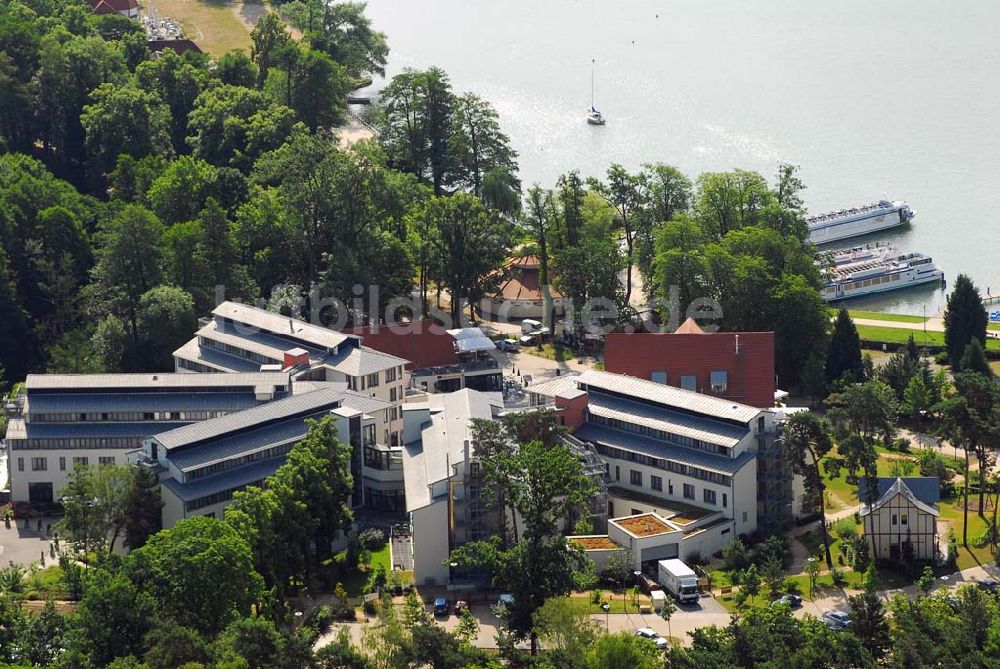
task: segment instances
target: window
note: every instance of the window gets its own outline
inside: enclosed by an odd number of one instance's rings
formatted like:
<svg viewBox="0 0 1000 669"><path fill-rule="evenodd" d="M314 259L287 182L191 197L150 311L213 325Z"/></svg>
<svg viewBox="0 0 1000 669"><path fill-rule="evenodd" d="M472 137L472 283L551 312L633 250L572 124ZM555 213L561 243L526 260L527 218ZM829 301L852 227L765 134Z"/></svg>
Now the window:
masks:
<svg viewBox="0 0 1000 669"><path fill-rule="evenodd" d="M695 499L695 489L693 485L685 483L683 486L683 497L687 499Z"/></svg>
<svg viewBox="0 0 1000 669"><path fill-rule="evenodd" d="M893 526L897 526L898 524L898 515L896 514L892 514L891 519L891 525Z"/></svg>
<svg viewBox="0 0 1000 669"><path fill-rule="evenodd" d="M662 370L655 370L651 372L651 380L656 383L667 384L667 372Z"/></svg>
<svg viewBox="0 0 1000 669"><path fill-rule="evenodd" d="M907 526L908 524L908 514L904 513L901 516L900 524L903 526Z"/></svg>
<svg viewBox="0 0 1000 669"><path fill-rule="evenodd" d="M84 456L83 457L77 456L73 456L73 463L74 467L81 465L86 466L90 463L88 457Z"/></svg>
<svg viewBox="0 0 1000 669"><path fill-rule="evenodd" d="M372 388L379 386L380 382L379 375L378 372L367 375L367 387Z"/></svg>
<svg viewBox="0 0 1000 669"><path fill-rule="evenodd" d="M727 509L727 501L728 501L727 497L727 493L723 493L722 498L722 506Z"/></svg>
<svg viewBox="0 0 1000 669"><path fill-rule="evenodd" d="M397 369L398 368L394 367L385 371L385 378L386 384L396 380L397 376Z"/></svg>
<svg viewBox="0 0 1000 669"><path fill-rule="evenodd" d="M681 388L685 390L693 391L697 391L697 386L696 377L693 375L685 375L681 377Z"/></svg>
<svg viewBox="0 0 1000 669"><path fill-rule="evenodd" d="M620 481L620 466L616 465L615 468L615 479L616 481Z"/></svg>
<svg viewBox="0 0 1000 669"><path fill-rule="evenodd" d="M718 504L717 503L716 491L708 489L703 489L703 501L708 504L714 505Z"/></svg>
<svg viewBox="0 0 1000 669"><path fill-rule="evenodd" d="M668 480L668 494L672 496L674 493L672 482L672 480Z"/></svg>
<svg viewBox="0 0 1000 669"><path fill-rule="evenodd" d="M114 456L99 456L99 464L107 466L108 465L115 465L115 460Z"/></svg>
<svg viewBox="0 0 1000 669"><path fill-rule="evenodd" d="M651 489L655 491L662 491L662 478L658 476L652 475L650 481L651 485Z"/></svg>
<svg viewBox="0 0 1000 669"><path fill-rule="evenodd" d="M637 486L642 486L642 472L637 470L630 470L630 484Z"/></svg>
<svg viewBox="0 0 1000 669"><path fill-rule="evenodd" d="M24 467L24 458L19 456L18 461L18 471L23 472L25 468Z"/></svg>
<svg viewBox="0 0 1000 669"><path fill-rule="evenodd" d="M710 375L711 379L711 386L712 392L719 393L725 393L728 385L728 375L726 371L712 371Z"/></svg>
<svg viewBox="0 0 1000 669"><path fill-rule="evenodd" d="M742 522L745 523L747 522L747 513L745 510L742 514Z"/></svg>
<svg viewBox="0 0 1000 669"><path fill-rule="evenodd" d="M60 471L65 471L66 469L66 459L64 456L60 456L59 459L59 467Z"/></svg>
<svg viewBox="0 0 1000 669"><path fill-rule="evenodd" d="M43 457L31 457L31 471L47 471L47 458Z"/></svg>

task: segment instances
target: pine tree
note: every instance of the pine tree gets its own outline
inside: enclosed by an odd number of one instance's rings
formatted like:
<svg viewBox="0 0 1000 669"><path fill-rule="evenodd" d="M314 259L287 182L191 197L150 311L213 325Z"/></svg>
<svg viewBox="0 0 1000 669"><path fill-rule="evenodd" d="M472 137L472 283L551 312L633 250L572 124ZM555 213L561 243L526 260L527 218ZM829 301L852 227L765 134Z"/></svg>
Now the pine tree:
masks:
<svg viewBox="0 0 1000 669"><path fill-rule="evenodd" d="M979 339L973 338L965 348L961 360L959 370L964 371L981 373L991 377L993 372L990 367L983 347Z"/></svg>
<svg viewBox="0 0 1000 669"><path fill-rule="evenodd" d="M854 381L860 382L864 380L860 338L854 323L846 309L841 308L835 322L829 346L826 367L827 380L832 382L847 375Z"/></svg>
<svg viewBox="0 0 1000 669"><path fill-rule="evenodd" d="M954 289L947 299L947 306L944 319L945 329L945 344L953 370L961 371L961 359L969 343L974 339L978 339L981 345L985 343L988 316L979 291L968 276L960 274L956 280Z"/></svg>

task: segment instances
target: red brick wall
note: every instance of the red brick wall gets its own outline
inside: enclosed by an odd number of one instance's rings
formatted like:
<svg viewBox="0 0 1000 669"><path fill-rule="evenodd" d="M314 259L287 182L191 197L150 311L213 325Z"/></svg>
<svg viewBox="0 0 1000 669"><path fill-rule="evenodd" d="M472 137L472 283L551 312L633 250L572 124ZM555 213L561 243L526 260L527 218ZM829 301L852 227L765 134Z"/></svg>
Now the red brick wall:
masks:
<svg viewBox="0 0 1000 669"><path fill-rule="evenodd" d="M720 370L728 371L728 391L720 396L742 403L763 408L773 406L775 387L774 364L774 337L772 332L705 333L704 334L614 333L605 335L605 370L651 380L653 371L667 371L667 385L679 387L683 375L696 375L698 391L710 394L710 372ZM739 335L739 356L736 355L736 335Z"/></svg>
<svg viewBox="0 0 1000 669"><path fill-rule="evenodd" d="M588 404L588 395L585 393L577 397L571 399L567 399L558 395L554 398L557 412L563 423L570 431L574 431L585 423L586 411Z"/></svg>

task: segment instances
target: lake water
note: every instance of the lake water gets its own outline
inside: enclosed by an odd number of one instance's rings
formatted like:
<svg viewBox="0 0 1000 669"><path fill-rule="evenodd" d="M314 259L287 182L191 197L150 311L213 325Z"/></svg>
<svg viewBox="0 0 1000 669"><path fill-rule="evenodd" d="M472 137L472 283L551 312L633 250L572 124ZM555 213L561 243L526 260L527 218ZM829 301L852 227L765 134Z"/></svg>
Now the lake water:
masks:
<svg viewBox="0 0 1000 669"><path fill-rule="evenodd" d="M368 14L391 42L389 76L406 67L440 66L449 73L456 91L472 91L493 102L517 151L523 183L551 187L559 174L577 168L585 175L601 175L612 161L633 169L650 160L674 164L694 178L699 172L746 168L772 178L779 161L800 165L808 208L816 211L861 205L883 197L907 200L918 213L912 227L871 238L894 241L901 249L931 254L951 281L959 272L970 274L984 292L1000 293L1000 225L995 214L1000 200L1000 79L1000 3L987 1L901 0L814 2L799 0L503 0L369 0ZM851 307L934 314L944 302L939 288L918 288L878 298L850 301ZM586 126L592 59L596 59L597 105L610 119L605 127Z"/></svg>

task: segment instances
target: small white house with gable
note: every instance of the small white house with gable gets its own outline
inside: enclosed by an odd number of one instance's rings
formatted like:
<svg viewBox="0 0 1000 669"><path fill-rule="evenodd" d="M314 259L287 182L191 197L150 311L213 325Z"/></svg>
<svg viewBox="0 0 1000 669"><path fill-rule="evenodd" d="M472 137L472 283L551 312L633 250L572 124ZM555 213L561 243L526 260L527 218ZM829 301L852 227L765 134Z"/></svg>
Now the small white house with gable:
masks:
<svg viewBox="0 0 1000 669"><path fill-rule="evenodd" d="M932 561L938 558L937 521L940 515L937 505L939 498L939 486L937 477L892 478L884 477L878 479L877 500L870 504L863 504L860 513L864 533L875 556L880 560L903 561L910 559ZM858 495L862 501L868 499L865 482L863 481Z"/></svg>

